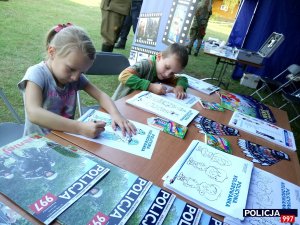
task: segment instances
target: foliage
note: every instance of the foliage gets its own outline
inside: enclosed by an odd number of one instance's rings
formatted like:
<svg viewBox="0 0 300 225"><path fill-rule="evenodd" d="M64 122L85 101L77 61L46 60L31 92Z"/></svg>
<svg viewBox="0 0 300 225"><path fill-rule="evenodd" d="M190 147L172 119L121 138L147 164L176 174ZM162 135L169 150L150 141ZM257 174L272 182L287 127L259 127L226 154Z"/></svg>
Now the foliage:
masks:
<svg viewBox="0 0 300 225"><path fill-rule="evenodd" d="M100 0L65 0L57 1L45 0L41 1L29 0L22 1L0 1L0 50L1 54L0 67L0 77L1 81L0 86L3 89L9 100L20 115L24 118L24 110L22 97L18 90L16 85L21 79L29 66L33 65L41 61L45 53L44 46L44 40L47 30L58 23L62 23L71 22L85 28L90 35L98 51L101 45L100 34ZM199 78L211 77L215 66L216 58L205 55L202 50L198 57L191 56L187 67L184 72L195 76ZM232 23L225 23L222 21L210 21L208 27L205 38L215 37L226 42L232 27ZM93 82L111 96L118 84L117 77L105 76L100 78L90 77ZM230 82L229 91L242 94L249 94L254 90L240 85L238 81L231 79L229 75L233 68L228 68L225 80ZM0 100L0 122L9 121L13 121L13 117ZM299 119L292 124L292 129L297 139L298 145L300 149L300 128ZM129 52L133 37L132 31L129 36L125 50L116 50L114 51L129 56ZM96 104L87 96L82 94L84 103L91 104ZM224 0L224 5L227 1L232 2L238 2L238 0Z"/></svg>

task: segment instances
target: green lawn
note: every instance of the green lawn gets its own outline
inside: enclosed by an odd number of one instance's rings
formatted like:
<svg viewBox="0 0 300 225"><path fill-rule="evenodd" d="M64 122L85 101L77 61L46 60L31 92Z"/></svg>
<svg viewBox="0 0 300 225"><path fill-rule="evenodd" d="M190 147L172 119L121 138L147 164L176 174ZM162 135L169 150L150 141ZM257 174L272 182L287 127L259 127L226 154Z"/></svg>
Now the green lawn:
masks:
<svg viewBox="0 0 300 225"><path fill-rule="evenodd" d="M41 1L31 0L16 1L10 0L8 1L0 1L0 52L1 56L0 65L0 87L4 89L6 95L19 114L24 117L23 103L21 95L18 90L16 84L20 81L28 67L42 61L45 54L45 35L49 28L58 24L70 22L85 28L90 35L97 49L100 50L101 43L100 36L100 9L99 4L100 0L75 0L71 1L67 0L56 1L46 0ZM213 71L216 58L204 55L202 51L198 57L191 56L187 67L185 73L191 74L199 78L210 77ZM206 38L211 37L215 37L226 41L231 29L231 24L214 21L210 21L208 28ZM103 79L98 79L90 78L94 83L110 95L112 94L118 84L117 77L108 76ZM249 88L240 85L239 81L231 80L228 75L227 80L230 80L229 90L236 93L248 94L254 91ZM13 121L13 118L0 101L0 122L7 121ZM300 147L300 125L298 120L291 125L294 133L297 138L298 148ZM133 36L133 33L131 33L125 50L114 50L128 56ZM84 102L88 104L94 103L84 95ZM231 69L229 67L229 74Z"/></svg>

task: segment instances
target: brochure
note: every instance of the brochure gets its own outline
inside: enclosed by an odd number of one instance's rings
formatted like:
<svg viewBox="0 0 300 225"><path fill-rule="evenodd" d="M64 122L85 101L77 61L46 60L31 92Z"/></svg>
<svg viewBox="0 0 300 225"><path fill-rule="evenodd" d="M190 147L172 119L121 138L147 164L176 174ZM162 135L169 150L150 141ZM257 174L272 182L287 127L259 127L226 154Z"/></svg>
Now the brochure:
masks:
<svg viewBox="0 0 300 225"><path fill-rule="evenodd" d="M296 151L296 148L294 136L292 132L279 127L270 123L264 121L236 111L235 111L232 116L229 122L229 125L241 130L259 137L276 144L291 150Z"/></svg>

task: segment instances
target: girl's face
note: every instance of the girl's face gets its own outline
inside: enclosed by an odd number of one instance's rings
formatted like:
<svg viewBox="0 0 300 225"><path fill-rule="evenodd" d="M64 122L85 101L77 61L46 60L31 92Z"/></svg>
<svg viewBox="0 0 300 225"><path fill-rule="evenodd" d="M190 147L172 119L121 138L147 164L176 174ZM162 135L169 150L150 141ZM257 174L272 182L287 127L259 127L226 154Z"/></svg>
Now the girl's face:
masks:
<svg viewBox="0 0 300 225"><path fill-rule="evenodd" d="M178 61L178 59L176 55L174 54L168 56L164 58L164 56L163 58L160 52L157 56L156 67L157 75L158 79L162 80L167 79L172 77L177 73L178 73L183 69Z"/></svg>
<svg viewBox="0 0 300 225"><path fill-rule="evenodd" d="M57 85L63 87L65 84L73 82L78 80L81 74L86 72L91 66L93 62L89 57L85 55L79 50L74 50L70 52L67 56L63 56L63 57L56 54L56 51L54 47L49 47L48 51L49 57L48 61L47 59L47 64L55 79L57 83Z"/></svg>

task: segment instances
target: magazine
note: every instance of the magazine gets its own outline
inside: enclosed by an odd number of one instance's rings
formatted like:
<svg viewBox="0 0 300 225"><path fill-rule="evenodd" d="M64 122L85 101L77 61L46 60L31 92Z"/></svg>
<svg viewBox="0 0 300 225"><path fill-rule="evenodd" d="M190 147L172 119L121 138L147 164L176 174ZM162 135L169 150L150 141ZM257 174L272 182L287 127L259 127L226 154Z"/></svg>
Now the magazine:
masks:
<svg viewBox="0 0 300 225"><path fill-rule="evenodd" d="M31 225L32 223L30 222L18 213L6 205L2 202L0 202L0 225L9 225L13 224L20 225Z"/></svg>
<svg viewBox="0 0 300 225"><path fill-rule="evenodd" d="M164 221L164 220L168 213L176 197L175 195L167 191L162 189L156 185L152 185L148 192L133 214L127 222L126 225L140 224L155 225L161 225Z"/></svg>
<svg viewBox="0 0 300 225"><path fill-rule="evenodd" d="M162 97L153 93L146 91L142 91L136 95L126 101L129 104L141 109L157 115L158 116L168 119L184 126L187 126L199 112L198 111L169 100Z"/></svg>
<svg viewBox="0 0 300 225"><path fill-rule="evenodd" d="M296 151L295 141L294 136L292 132L279 127L270 123L264 121L236 111L235 111L232 116L229 122L229 125L246 132L264 139L273 143L287 148L291 150Z"/></svg>
<svg viewBox="0 0 300 225"><path fill-rule="evenodd" d="M58 222L65 225L81 225L104 224L110 225L117 224L125 224L145 196L152 184L152 183L128 171L122 169L110 163L106 162L105 166L110 169L110 173L94 186L84 195L78 200L67 210L58 217ZM101 161L101 158L94 157L93 160L97 161Z"/></svg>
<svg viewBox="0 0 300 225"><path fill-rule="evenodd" d="M150 160L155 147L159 133L159 131L146 125L134 121L130 121L137 127L137 133L131 137L127 135L124 138L119 127L115 132L111 126L111 118L109 114L97 110L91 109L79 118L80 121L88 122L86 121L102 121L106 122L105 130L99 136L95 138L89 138L81 135L71 134L72 135L94 142L101 144L123 151L143 157Z"/></svg>
<svg viewBox="0 0 300 225"><path fill-rule="evenodd" d="M219 87L208 83L204 81L193 77L186 74L180 74L180 76L183 76L187 78L188 80L188 84L190 88L194 89L203 93L209 95L220 89Z"/></svg>
<svg viewBox="0 0 300 225"><path fill-rule="evenodd" d="M276 122L275 118L272 112L269 108L268 106L267 106L250 96L236 94L225 91L224 92L223 90L218 92L220 96L221 100L221 106L226 109L233 111L237 111L236 110L240 112L256 118L261 119L267 122L274 123Z"/></svg>
<svg viewBox="0 0 300 225"><path fill-rule="evenodd" d="M281 178L275 175L258 168L254 167L249 190L246 208L247 209L300 209L300 187ZM234 225L236 224L241 225L264 224L281 225L280 218L278 217L247 217L242 221L237 220L229 217L225 217L224 221L226 221L230 224ZM300 225L300 218L295 216L295 221L294 225Z"/></svg>
<svg viewBox="0 0 300 225"><path fill-rule="evenodd" d="M198 225L199 225L200 219L202 215L203 211L202 210L191 205L183 201L178 198L176 198L171 207L163 223L163 225L181 224Z"/></svg>
<svg viewBox="0 0 300 225"><path fill-rule="evenodd" d="M203 212L201 218L199 225L224 225L222 224L226 225L223 222L213 217L208 214ZM227 225L233 225L231 224L226 224Z"/></svg>
<svg viewBox="0 0 300 225"><path fill-rule="evenodd" d="M26 211L45 224L49 224L60 214L65 210L86 192L110 170L106 167L65 147L46 138L38 135L31 135L18 140L0 148L0 191L9 198Z"/></svg>
<svg viewBox="0 0 300 225"><path fill-rule="evenodd" d="M194 140L183 155L179 159L170 169L163 178L164 180L164 186L203 207L222 216L229 215L234 218L243 219L243 209L245 208L250 181L253 163L247 160L226 153L218 150L200 141Z"/></svg>

